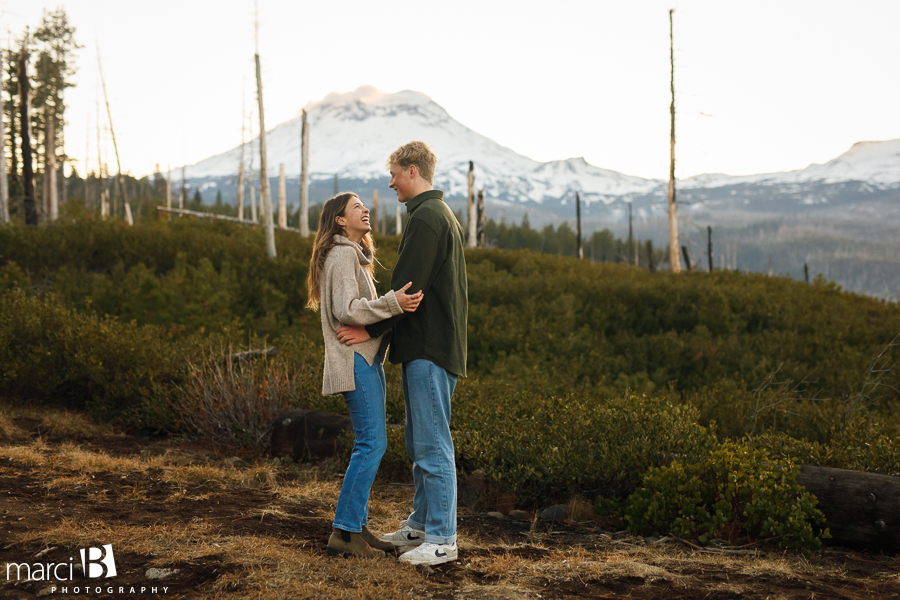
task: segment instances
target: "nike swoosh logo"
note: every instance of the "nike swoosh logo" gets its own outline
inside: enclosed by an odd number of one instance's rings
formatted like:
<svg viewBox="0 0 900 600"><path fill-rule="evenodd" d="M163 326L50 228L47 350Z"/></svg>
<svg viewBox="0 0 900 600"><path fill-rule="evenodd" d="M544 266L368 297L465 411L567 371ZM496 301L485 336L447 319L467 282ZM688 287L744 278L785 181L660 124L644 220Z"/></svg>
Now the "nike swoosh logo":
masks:
<svg viewBox="0 0 900 600"><path fill-rule="evenodd" d="M444 552L439 551L441 550L436 550L435 552L435 556L440 558L445 557L447 557L447 554Z"/></svg>
<svg viewBox="0 0 900 600"><path fill-rule="evenodd" d="M407 533L407 540L411 540L410 541L419 539L419 536L411 533Z"/></svg>

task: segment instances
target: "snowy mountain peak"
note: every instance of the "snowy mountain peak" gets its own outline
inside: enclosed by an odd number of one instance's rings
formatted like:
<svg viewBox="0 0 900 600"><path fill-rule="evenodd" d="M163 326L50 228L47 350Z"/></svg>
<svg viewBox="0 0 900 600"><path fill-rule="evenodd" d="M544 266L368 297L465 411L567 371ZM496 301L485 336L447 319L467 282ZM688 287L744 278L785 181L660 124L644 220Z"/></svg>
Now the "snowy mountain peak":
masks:
<svg viewBox="0 0 900 600"><path fill-rule="evenodd" d="M406 90L391 94L382 92L372 86L366 85L346 93L331 92L319 101L310 102L304 107L310 117L319 120L327 118L350 121L360 121L371 118L384 118L395 117L402 114L427 120L438 121L449 119L447 112L424 93Z"/></svg>

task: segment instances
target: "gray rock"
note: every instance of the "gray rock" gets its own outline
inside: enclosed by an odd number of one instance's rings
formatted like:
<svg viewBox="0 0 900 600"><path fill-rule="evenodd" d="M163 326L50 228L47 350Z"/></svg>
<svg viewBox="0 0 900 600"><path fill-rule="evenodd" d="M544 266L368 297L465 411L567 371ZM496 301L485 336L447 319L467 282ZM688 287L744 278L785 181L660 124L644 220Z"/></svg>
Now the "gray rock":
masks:
<svg viewBox="0 0 900 600"><path fill-rule="evenodd" d="M149 579L162 579L171 576L180 572L180 569L152 568L151 568L146 571L145 576Z"/></svg>
<svg viewBox="0 0 900 600"><path fill-rule="evenodd" d="M552 521L563 520L566 518L566 506L562 504L557 504L543 510L540 514L540 519Z"/></svg>
<svg viewBox="0 0 900 600"><path fill-rule="evenodd" d="M487 513L487 516L494 518L501 519L505 516L501 513L496 511L492 511Z"/></svg>
<svg viewBox="0 0 900 600"><path fill-rule="evenodd" d="M233 456L226 459L226 462L235 468L240 469L245 469L250 467L251 465L242 459L235 456Z"/></svg>

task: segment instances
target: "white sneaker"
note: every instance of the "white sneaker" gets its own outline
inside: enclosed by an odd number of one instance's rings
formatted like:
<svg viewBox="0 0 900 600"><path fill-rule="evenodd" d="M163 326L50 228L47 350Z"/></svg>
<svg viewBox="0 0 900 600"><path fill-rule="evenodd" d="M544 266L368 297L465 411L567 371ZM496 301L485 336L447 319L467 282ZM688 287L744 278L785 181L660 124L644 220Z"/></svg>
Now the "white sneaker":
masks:
<svg viewBox="0 0 900 600"><path fill-rule="evenodd" d="M400 548L404 547L417 546L424 543L425 533L423 530L418 530L408 526L406 521L402 521L400 530L382 535L379 540L392 543L395 547Z"/></svg>
<svg viewBox="0 0 900 600"><path fill-rule="evenodd" d="M456 542L448 544L424 543L400 556L398 560L415 565L436 565L456 560L458 556L458 551Z"/></svg>

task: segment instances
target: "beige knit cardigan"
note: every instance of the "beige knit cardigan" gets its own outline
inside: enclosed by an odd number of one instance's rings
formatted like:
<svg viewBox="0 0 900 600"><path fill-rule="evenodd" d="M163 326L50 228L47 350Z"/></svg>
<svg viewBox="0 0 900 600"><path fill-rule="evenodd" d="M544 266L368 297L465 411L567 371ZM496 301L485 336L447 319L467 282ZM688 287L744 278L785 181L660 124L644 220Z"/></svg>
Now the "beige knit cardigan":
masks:
<svg viewBox="0 0 900 600"><path fill-rule="evenodd" d="M327 255L320 283L320 304L322 327L325 344L325 359L322 394L327 396L355 390L354 369L354 354L360 354L371 367L387 334L350 346L343 345L337 339L336 330L345 325L368 325L402 313L395 292L390 291L378 299L373 280L365 268L374 258L371 252L343 236L335 235L334 240L337 245L330 249Z"/></svg>

